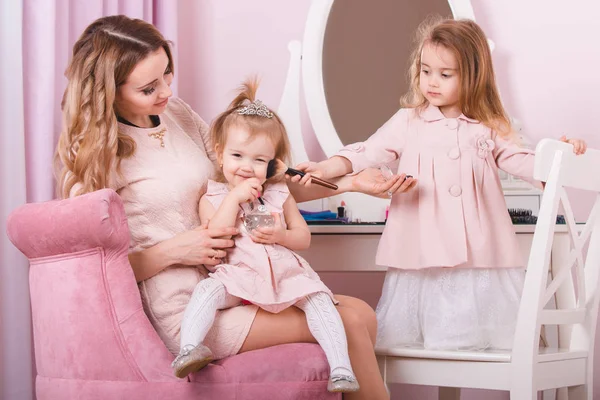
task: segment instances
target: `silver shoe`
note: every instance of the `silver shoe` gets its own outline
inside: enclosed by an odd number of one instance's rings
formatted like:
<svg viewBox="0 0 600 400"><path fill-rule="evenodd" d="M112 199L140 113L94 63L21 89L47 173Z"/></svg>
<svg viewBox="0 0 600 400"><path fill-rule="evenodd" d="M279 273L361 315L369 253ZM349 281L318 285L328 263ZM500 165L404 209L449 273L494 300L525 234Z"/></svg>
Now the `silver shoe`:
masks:
<svg viewBox="0 0 600 400"><path fill-rule="evenodd" d="M360 387L356 379L352 376L345 375L339 374L331 375L328 382L327 389L330 392L354 392L358 391Z"/></svg>
<svg viewBox="0 0 600 400"><path fill-rule="evenodd" d="M203 368L214 360L213 355L210 349L202 344L197 345L199 346L187 345L182 348L179 354L172 363L171 366L173 368L175 376L179 378L184 378L191 373L195 372Z"/></svg>

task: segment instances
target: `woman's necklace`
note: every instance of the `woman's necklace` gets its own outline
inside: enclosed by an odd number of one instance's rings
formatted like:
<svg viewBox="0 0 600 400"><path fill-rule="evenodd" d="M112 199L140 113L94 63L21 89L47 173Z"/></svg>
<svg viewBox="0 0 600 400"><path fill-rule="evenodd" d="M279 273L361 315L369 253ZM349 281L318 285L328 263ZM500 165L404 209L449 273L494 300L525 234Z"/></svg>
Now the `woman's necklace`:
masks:
<svg viewBox="0 0 600 400"><path fill-rule="evenodd" d="M156 139L160 140L160 143L161 147L165 147L164 138L164 136L166 132L166 128L164 128L157 132L154 132L148 133L148 136Z"/></svg>

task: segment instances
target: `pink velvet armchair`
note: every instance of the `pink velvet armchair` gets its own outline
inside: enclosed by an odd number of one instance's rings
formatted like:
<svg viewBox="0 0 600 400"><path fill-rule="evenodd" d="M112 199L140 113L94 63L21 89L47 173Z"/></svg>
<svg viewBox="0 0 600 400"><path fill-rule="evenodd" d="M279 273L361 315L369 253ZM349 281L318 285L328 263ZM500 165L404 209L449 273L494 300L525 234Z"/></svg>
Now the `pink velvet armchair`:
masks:
<svg viewBox="0 0 600 400"><path fill-rule="evenodd" d="M8 235L17 248L30 259L30 285L36 368L36 391L38 400L75 399L272 399L340 399L340 394L327 393L328 365L320 346L312 344L297 344L283 345L237 355L211 364L187 380L174 378L169 365L173 358L152 327L143 310L139 292L128 259L129 232L121 200L113 190L101 190L90 194L67 200L25 205L14 211L8 218Z"/></svg>

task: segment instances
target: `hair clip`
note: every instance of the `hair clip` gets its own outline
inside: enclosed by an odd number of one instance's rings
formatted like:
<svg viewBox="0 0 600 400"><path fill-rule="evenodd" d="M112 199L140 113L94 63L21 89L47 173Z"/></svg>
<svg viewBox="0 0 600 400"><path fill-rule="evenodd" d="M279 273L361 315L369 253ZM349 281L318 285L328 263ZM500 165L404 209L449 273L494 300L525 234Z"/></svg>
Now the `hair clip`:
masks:
<svg viewBox="0 0 600 400"><path fill-rule="evenodd" d="M247 106L242 107L237 110L238 114L243 115L256 115L267 118L272 118L274 114L259 100L255 100Z"/></svg>

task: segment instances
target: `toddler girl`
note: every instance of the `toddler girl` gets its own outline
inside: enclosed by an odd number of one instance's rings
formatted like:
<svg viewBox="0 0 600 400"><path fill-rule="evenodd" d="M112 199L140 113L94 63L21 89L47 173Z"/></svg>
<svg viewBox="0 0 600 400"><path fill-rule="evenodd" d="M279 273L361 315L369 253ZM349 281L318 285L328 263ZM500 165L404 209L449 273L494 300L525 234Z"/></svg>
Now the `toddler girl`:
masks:
<svg viewBox="0 0 600 400"><path fill-rule="evenodd" d="M413 54L410 73L411 89L402 101L402 108L365 142L348 145L332 158L320 163L303 163L297 168L325 179L358 172L366 168L399 161L400 179L406 179L393 196L386 225L379 246L376 263L388 267L381 299L377 308L379 346L423 346L430 349L506 349L511 348L524 278L524 265L500 184L498 169L531 181L534 163L534 152L518 145L497 91L490 51L485 35L475 22L468 20L446 20L422 25L418 46ZM585 152L585 142L561 138L573 144L575 153Z"/></svg>
<svg viewBox="0 0 600 400"><path fill-rule="evenodd" d="M310 331L324 350L331 369L328 390L338 392L352 392L360 389L349 361L346 337L341 319L335 307L333 295L303 258L292 251L309 248L310 232L283 180L268 179L267 168L270 160L277 159L285 161L289 158L289 143L285 129L278 116L255 98L256 82L245 84L227 110L218 117L211 128L211 136L221 170L217 181L209 181L207 191L200 201L200 218L211 227L238 227L241 233L234 238L235 246L221 262L212 269L209 278L202 280L196 287L184 315L181 328L181 352L172 364L176 376L183 377L205 366L213 359L211 351L202 343L213 323L217 311L247 302L253 303L267 311L277 313L291 306L296 306L305 312ZM244 219L258 210L274 218L274 226L251 229L243 223Z"/></svg>

